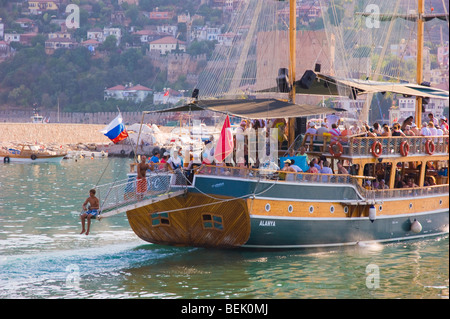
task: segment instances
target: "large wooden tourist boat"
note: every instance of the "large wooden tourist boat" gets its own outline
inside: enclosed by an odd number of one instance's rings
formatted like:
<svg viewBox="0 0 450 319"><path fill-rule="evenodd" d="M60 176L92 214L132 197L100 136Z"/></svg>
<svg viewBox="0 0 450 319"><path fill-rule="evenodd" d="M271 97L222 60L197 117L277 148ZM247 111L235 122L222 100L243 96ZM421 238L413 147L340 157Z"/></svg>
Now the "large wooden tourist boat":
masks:
<svg viewBox="0 0 450 319"><path fill-rule="evenodd" d="M136 188L133 172L125 182L101 186L99 194L118 194L109 199L104 198L103 217L126 211L131 228L143 240L157 244L224 248L237 247L260 248L296 248L352 245L362 242L389 242L443 235L449 232L449 190L448 175L449 153L449 135L442 136L379 137L352 136L313 144L303 142L310 157L322 156L335 168L338 161L348 169L348 174L295 173L266 168L253 169L245 167L202 165L194 170L193 176L180 171L152 172L147 176L148 191L144 198L137 200L134 196ZM199 101L188 105L189 109L204 108L246 118L263 118L262 113L271 118L283 117L288 118L330 112L327 108L309 108L310 113L295 104L295 70L290 68L290 102L266 101L217 102L215 107ZM387 91L411 93L417 97L416 124L421 126L422 98L438 96L448 98L448 91L433 90L422 85L400 85L349 80L344 81L335 77L323 76L314 71L314 78L329 79L326 85L346 86L351 92L368 93ZM376 180L384 180L387 188L377 189L366 187ZM295 1L291 1L291 22L295 22ZM305 156L296 156L294 162L305 165ZM419 44L423 39L423 25L419 30ZM423 12L423 2L419 0L419 17ZM405 180L411 184L399 186L399 180ZM417 83L422 83L421 72L418 72ZM417 69L421 69L420 57Z"/></svg>

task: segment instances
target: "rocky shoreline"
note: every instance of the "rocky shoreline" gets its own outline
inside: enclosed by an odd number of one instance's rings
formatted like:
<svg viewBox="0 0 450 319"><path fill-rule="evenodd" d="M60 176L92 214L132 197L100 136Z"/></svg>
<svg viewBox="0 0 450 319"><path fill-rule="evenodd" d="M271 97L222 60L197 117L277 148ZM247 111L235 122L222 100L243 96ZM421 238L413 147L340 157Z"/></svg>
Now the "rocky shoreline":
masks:
<svg viewBox="0 0 450 319"><path fill-rule="evenodd" d="M44 149L55 152L61 152L68 153L72 151L78 151L103 152L108 153L108 156L129 157L136 155L150 155L156 146L154 145L140 145L137 147L127 140L124 143L114 144L105 136L99 131L106 127L102 124L73 124L49 123L45 124L25 123L0 123L0 148L7 149L21 149L21 145L26 144L37 145ZM162 128L165 131L173 128Z"/></svg>
<svg viewBox="0 0 450 319"><path fill-rule="evenodd" d="M105 125L89 124L70 124L52 123L44 124L22 123L0 123L0 147L5 148L19 148L19 145L24 144L42 145L47 149L53 151L64 151L89 150L93 151L106 146L110 144L110 140L99 131L105 127Z"/></svg>

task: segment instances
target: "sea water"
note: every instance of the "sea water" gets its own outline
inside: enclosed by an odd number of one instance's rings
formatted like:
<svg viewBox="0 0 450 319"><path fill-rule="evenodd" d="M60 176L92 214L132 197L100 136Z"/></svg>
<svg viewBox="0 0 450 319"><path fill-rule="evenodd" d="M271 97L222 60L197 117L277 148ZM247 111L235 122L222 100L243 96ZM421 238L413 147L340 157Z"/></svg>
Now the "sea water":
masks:
<svg viewBox="0 0 450 319"><path fill-rule="evenodd" d="M354 247L313 250L256 251L239 249L225 250L174 247L155 245L142 241L133 233L124 214L92 222L90 235L80 234L81 229L79 217L81 206L92 186L126 178L130 160L120 158L86 159L79 160L63 160L61 164L0 164L0 299L27 298L77 298L228 299L273 299L363 298L376 299L401 298L423 298L440 299L449 297L449 236L391 244L359 245Z"/></svg>

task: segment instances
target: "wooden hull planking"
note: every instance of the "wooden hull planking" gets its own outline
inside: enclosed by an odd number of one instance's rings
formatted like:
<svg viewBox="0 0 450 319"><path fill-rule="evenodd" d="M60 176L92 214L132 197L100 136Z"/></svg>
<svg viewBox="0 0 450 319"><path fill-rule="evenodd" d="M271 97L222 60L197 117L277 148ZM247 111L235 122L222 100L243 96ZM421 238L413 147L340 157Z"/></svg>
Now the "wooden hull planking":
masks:
<svg viewBox="0 0 450 319"><path fill-rule="evenodd" d="M189 194L172 198L126 212L131 228L143 240L157 244L187 246L228 248L241 246L248 240L250 233L250 219L245 200L236 200L223 197L216 199L200 194Z"/></svg>

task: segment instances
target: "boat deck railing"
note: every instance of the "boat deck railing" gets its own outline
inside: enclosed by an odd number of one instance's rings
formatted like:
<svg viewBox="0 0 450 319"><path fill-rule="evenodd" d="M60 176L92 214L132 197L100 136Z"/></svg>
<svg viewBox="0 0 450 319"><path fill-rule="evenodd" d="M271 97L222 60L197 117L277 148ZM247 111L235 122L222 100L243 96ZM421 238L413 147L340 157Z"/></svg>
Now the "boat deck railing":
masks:
<svg viewBox="0 0 450 319"><path fill-rule="evenodd" d="M239 167L206 165L202 165L197 169L195 174L230 177L258 180L271 180L283 183L284 182L303 184L333 184L354 185L363 198L368 200L379 199L398 198L414 196L431 196L439 194L448 194L449 190L449 184L421 187L410 188L378 189L367 189L363 187L365 181L375 179L374 177L364 176L358 176L347 174L329 174L298 172L296 173L277 170L263 169L255 169Z"/></svg>
<svg viewBox="0 0 450 319"><path fill-rule="evenodd" d="M297 173L266 169L252 169L239 167L203 165L192 171L181 170L171 171L154 171L147 176L147 189L143 194L139 193L136 177L132 175L125 179L106 184L96 186L96 195L100 201L101 216L108 216L136 208L148 205L158 201L183 194L188 187L195 187L195 183L192 185L194 175L206 175L238 178L259 181L264 180L276 183L293 183L310 185L327 184L353 185L361 196L362 201L374 201L392 198L404 198L414 196L432 196L449 193L449 185L447 184L423 187L375 190L366 189L362 186L361 180L373 180L373 177L344 174L326 174L301 172Z"/></svg>
<svg viewBox="0 0 450 319"><path fill-rule="evenodd" d="M399 188L378 190L368 190L364 189L360 190L360 191L365 198L377 200L378 199L400 198L417 197L423 197L436 195L447 194L449 193L449 184L445 184L441 185L437 185L420 187L408 188Z"/></svg>
<svg viewBox="0 0 450 319"><path fill-rule="evenodd" d="M109 213L115 211L124 211L146 205L150 203L183 193L184 189L180 191L180 187L183 179L177 178L177 174L173 174L169 172L157 172L146 176L147 188L144 193L139 193L136 177L135 176L131 176L126 179L120 180L114 182L96 186L96 196L99 198L101 215L105 216L105 213ZM172 186L177 186L177 189L172 189Z"/></svg>
<svg viewBox="0 0 450 319"><path fill-rule="evenodd" d="M427 146L430 140L433 143L435 155L442 154L448 154L449 150L449 135L439 136L401 136L379 137L359 137L355 136L351 137L325 137L323 141L316 141L317 135L306 134L301 145L308 147L309 152L318 152L330 155L329 148L332 141L338 141L342 146L342 156L352 157L353 156L361 157L366 156L373 156L372 149L374 143L379 142L381 145L381 151L379 156L383 157L390 156L402 156L400 150L402 142L407 142L409 149L409 156L418 155L428 156L431 155Z"/></svg>

